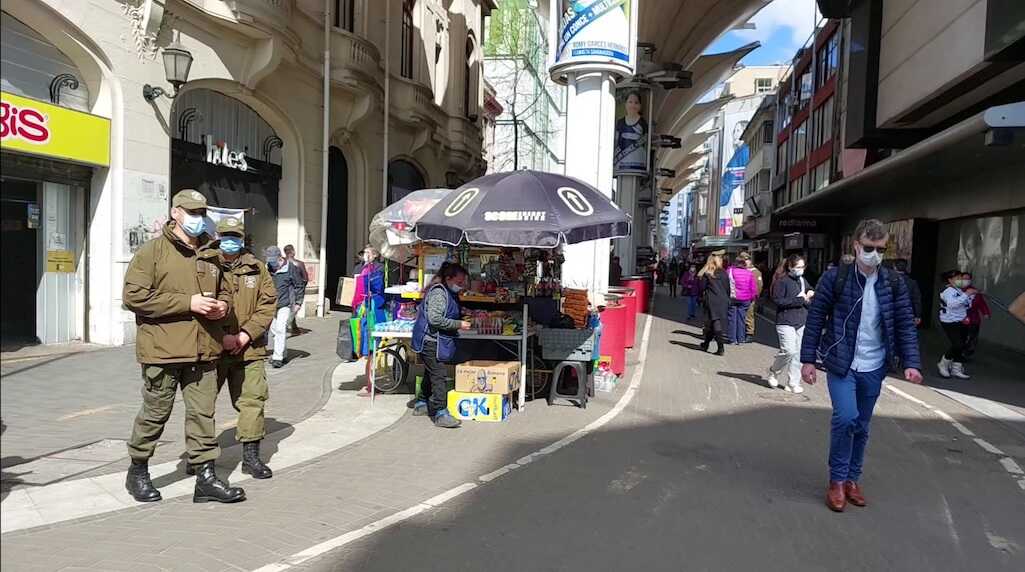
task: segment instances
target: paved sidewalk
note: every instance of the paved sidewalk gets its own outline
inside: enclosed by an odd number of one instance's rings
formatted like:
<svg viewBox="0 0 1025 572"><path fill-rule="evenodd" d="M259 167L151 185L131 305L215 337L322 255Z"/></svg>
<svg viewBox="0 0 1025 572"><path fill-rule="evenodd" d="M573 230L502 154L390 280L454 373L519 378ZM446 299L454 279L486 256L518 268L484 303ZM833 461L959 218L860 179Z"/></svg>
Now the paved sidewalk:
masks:
<svg viewBox="0 0 1025 572"><path fill-rule="evenodd" d="M621 382L613 394L599 394L586 410L533 402L506 422L469 424L456 431L437 430L425 419L406 416L368 438L278 472L270 481L246 481L248 501L235 505L195 505L186 497L3 535L2 567L13 570L385 570L657 570L826 569L1021 570L1025 552L1025 526L1020 517L1025 500L1025 476L1012 472L1025 464L1025 440L1004 426L926 388L893 381L879 401L865 482L873 505L836 516L822 505L830 401L822 384L799 397L765 387L761 374L774 351L767 328L759 343L728 348L725 359L695 351L697 328L679 323L678 309L662 298L652 322L647 356L632 350L626 380L643 367L634 389ZM583 427L593 428L571 443L565 440ZM279 454L303 443L290 440Z"/></svg>
<svg viewBox="0 0 1025 572"><path fill-rule="evenodd" d="M62 353L30 360L5 361L0 368L0 414L2 418L2 495L22 487L37 487L72 478L90 477L124 470L127 457L125 442L129 435L132 421L141 403L139 374L134 345L76 353ZM284 430L307 418L323 405L329 394L329 373L339 360L334 352L338 318L302 319L301 324L308 332L289 339L290 362L282 369L267 368L270 396L267 407L268 432ZM154 459L154 464L178 459L184 450L183 420L184 407L179 394L170 420ZM225 389L219 396L217 411L219 439L223 447L234 444L234 421L236 416Z"/></svg>
<svg viewBox="0 0 1025 572"><path fill-rule="evenodd" d="M245 482L248 501L235 505L197 505L182 497L67 522L3 534L2 568L22 571L57 570L71 566L94 570L251 570L280 559L322 541L359 528L450 489L454 485L501 468L560 439L605 414L625 389L622 382L614 393L599 393L585 410L566 405L546 406L543 400L529 402L525 412L517 412L505 423L469 423L457 430L436 430L427 419L406 415L382 431L339 450L275 473L273 480ZM293 447L304 448L303 442L291 440L281 447L280 455Z"/></svg>

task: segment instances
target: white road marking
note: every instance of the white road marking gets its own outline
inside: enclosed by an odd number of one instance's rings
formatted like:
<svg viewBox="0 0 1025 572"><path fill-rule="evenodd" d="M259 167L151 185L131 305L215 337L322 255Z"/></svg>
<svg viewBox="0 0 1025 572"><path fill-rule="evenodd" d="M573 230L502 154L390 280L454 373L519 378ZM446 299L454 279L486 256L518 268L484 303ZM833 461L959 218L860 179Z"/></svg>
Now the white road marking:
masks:
<svg viewBox="0 0 1025 572"><path fill-rule="evenodd" d="M955 421L952 424L955 428L963 434L967 436L973 437L975 436L974 432L973 432L966 427L960 423Z"/></svg>
<svg viewBox="0 0 1025 572"><path fill-rule="evenodd" d="M416 505L355 530L328 540L274 563L258 568L253 572L281 572L393 525L438 507L446 502L479 486L477 483L464 483ZM637 368L633 373L630 384L613 408L591 423L558 441L497 470L477 477L477 482L486 483L528 464L539 458L558 450L599 429L619 415L629 404L637 392L643 377L650 336L652 318L649 314L646 320Z"/></svg>
<svg viewBox="0 0 1025 572"><path fill-rule="evenodd" d="M1010 457L1004 457L999 460L1000 464L1004 467L1006 471L1014 475L1025 475L1025 470L1019 465Z"/></svg>
<svg viewBox="0 0 1025 572"><path fill-rule="evenodd" d="M1025 470L1013 459L1007 456L1003 451L981 438L974 438L975 443L981 448L987 452L1001 457L998 461L1011 476L1023 491L1025 491ZM974 433L945 412L888 384L885 387L895 394L924 407L929 410L937 416L953 425L958 431L965 435L974 437Z"/></svg>
<svg viewBox="0 0 1025 572"><path fill-rule="evenodd" d="M943 502L943 516L949 532L953 541L959 552L960 552L960 538L955 526L952 513L948 502L945 496L941 494L941 499Z"/></svg>
<svg viewBox="0 0 1025 572"><path fill-rule="evenodd" d="M982 448L988 452L992 453L992 454L1004 456L1005 454L1003 451L983 439L979 438L975 438L974 441Z"/></svg>

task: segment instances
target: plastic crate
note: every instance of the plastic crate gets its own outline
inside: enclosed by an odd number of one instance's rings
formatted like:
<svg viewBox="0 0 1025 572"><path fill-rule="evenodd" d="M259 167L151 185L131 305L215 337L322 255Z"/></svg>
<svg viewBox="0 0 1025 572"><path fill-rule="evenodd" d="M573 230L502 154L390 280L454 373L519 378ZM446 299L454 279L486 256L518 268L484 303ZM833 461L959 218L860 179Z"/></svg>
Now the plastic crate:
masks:
<svg viewBox="0 0 1025 572"><path fill-rule="evenodd" d="M593 360L593 354L595 338L595 332L591 329L559 329L545 328L540 330L539 339L541 346L543 359L555 361L578 361L589 362Z"/></svg>

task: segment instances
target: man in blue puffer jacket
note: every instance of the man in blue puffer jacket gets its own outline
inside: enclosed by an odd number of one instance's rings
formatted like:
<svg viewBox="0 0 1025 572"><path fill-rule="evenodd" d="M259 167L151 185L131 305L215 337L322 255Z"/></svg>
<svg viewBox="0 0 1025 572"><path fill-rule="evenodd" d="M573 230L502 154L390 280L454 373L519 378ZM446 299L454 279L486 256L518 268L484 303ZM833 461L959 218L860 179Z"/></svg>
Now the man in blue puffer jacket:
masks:
<svg viewBox="0 0 1025 572"><path fill-rule="evenodd" d="M888 239L886 228L879 220L870 219L861 222L854 233L856 258L855 265L844 265L827 271L819 281L807 318L801 351L802 379L810 385L816 382L816 360L820 355L827 372L828 388L833 406L829 458L830 480L826 501L830 509L839 512L844 510L848 501L857 506L865 506L866 502L858 483L861 473L872 413L889 365L899 360L906 379L914 384L922 381L920 357L912 304L906 284L891 270L880 267Z"/></svg>

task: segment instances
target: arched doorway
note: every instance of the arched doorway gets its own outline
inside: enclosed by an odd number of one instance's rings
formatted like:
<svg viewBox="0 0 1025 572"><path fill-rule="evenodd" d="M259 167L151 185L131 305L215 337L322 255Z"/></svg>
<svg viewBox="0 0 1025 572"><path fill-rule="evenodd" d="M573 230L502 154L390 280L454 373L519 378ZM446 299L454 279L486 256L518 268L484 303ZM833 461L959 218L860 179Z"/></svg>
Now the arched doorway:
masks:
<svg viewBox="0 0 1025 572"><path fill-rule="evenodd" d="M332 310L337 308L337 287L339 279L344 276L349 276L354 259L347 251L348 191L348 165L343 153L339 148L332 145L329 149L328 172L328 186L329 192L327 210L328 223L326 238L326 294L331 300Z"/></svg>
<svg viewBox="0 0 1025 572"><path fill-rule="evenodd" d="M276 245L279 207L279 186L282 173L282 141L271 126L257 112L241 101L213 90L201 88L184 91L175 100L171 115L172 149L169 196L184 188L196 189L206 197L210 205L230 209L243 209L247 236L254 254L260 257L267 246Z"/></svg>
<svg viewBox="0 0 1025 572"><path fill-rule="evenodd" d="M417 190L424 189L426 185L424 178L419 169L409 161L401 159L397 159L389 162L388 180L389 186L388 199L388 203L391 204L401 199L411 192Z"/></svg>

